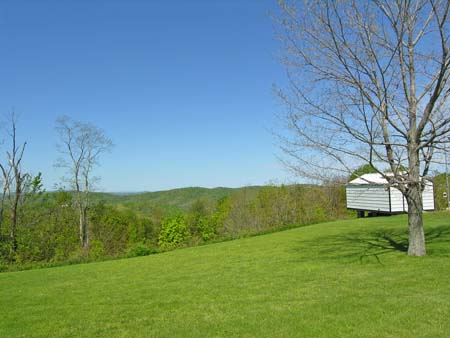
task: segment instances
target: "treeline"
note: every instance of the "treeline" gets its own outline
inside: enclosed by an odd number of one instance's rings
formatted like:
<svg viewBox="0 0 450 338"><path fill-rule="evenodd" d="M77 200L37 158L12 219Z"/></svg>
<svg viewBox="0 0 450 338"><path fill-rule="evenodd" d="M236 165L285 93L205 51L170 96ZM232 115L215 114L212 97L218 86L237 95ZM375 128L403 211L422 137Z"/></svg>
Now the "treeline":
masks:
<svg viewBox="0 0 450 338"><path fill-rule="evenodd" d="M288 186L266 186L259 189L243 188L229 196L222 198L217 202L207 198L199 198L184 212L159 211L147 216L138 215L130 210L122 210L118 207L100 202L93 203L88 210L88 245L80 245L79 228L79 214L76 199L76 194L63 191L50 193L36 193L29 196L27 202L22 205L18 219L15 250L11 250L11 242L8 235L9 221L5 217L0 246L1 270L83 262L123 257L141 256L185 246L190 246L271 231L286 227L311 224L348 216L345 206L345 188L341 185L330 184L321 186L292 185Z"/></svg>
<svg viewBox="0 0 450 338"><path fill-rule="evenodd" d="M437 173L433 178L432 180L434 185L434 189L435 205L436 210L443 210L447 209L448 205L447 186L447 181L445 173Z"/></svg>

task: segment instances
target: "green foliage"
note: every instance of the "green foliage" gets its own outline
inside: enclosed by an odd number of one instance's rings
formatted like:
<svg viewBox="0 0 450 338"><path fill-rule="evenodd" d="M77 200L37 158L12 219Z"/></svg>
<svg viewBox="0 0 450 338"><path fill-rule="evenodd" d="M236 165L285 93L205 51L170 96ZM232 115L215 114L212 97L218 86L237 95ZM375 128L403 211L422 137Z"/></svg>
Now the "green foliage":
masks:
<svg viewBox="0 0 450 338"><path fill-rule="evenodd" d="M365 174L375 173L379 172L370 164L366 164L361 166L351 173L350 178L349 176L349 181L353 180Z"/></svg>
<svg viewBox="0 0 450 338"><path fill-rule="evenodd" d="M231 207L231 198L229 197L223 197L218 201L215 212L211 215L211 221L213 222L215 230L216 233L219 234L224 232L224 223L227 218L229 215Z"/></svg>
<svg viewBox="0 0 450 338"><path fill-rule="evenodd" d="M212 239L215 237L216 231L216 225L214 222L214 218L211 216L203 216L198 219L198 227L200 236L203 241L207 241Z"/></svg>
<svg viewBox="0 0 450 338"><path fill-rule="evenodd" d="M330 182L326 185L320 186L298 185L266 186L259 189L256 195L243 190L231 196L229 203L229 209L223 223L222 234L233 237L270 231L295 225L304 225L348 217L345 201L345 187L338 182Z"/></svg>
<svg viewBox="0 0 450 338"><path fill-rule="evenodd" d="M408 167L407 167L403 165L398 165L396 168L396 172L409 172ZM386 170L384 171L387 173L391 173L393 172L391 168L390 167Z"/></svg>
<svg viewBox="0 0 450 338"><path fill-rule="evenodd" d="M26 203L22 205L19 214L19 222L17 228L17 239L18 245L15 253L13 259L3 252L2 256L5 261L14 261L18 264L24 264L39 261L46 261L63 260L68 258L71 252L77 248L78 242L76 230L76 212L71 208L70 199L65 193L56 193L51 195L38 193L27 195ZM9 219L5 218L3 224L6 228L9 224Z"/></svg>
<svg viewBox="0 0 450 338"><path fill-rule="evenodd" d="M163 210L164 214L176 215L178 213L183 213L192 209L193 205L200 200L213 205L219 200L224 197L229 196L239 189L227 188L215 188L211 189L196 187L191 187L164 191L139 193L135 194L115 194L95 193L91 195L95 202L104 202L111 205L119 205L123 208L145 216L152 216L156 209ZM257 190L258 186L250 188Z"/></svg>
<svg viewBox="0 0 450 338"><path fill-rule="evenodd" d="M128 238L127 238L130 219L128 214L117 210L110 206L106 206L104 203L100 203L91 208L90 212L91 236L94 240L101 242L104 248L104 252L109 255L114 256L118 255L121 252L127 247Z"/></svg>
<svg viewBox="0 0 450 338"><path fill-rule="evenodd" d="M89 211L91 228L90 237L90 247L84 251L80 251L78 233L78 211L74 208L73 197L71 193L61 191L52 193L34 193L27 196L26 202L20 210L20 222L17 228L17 240L18 244L16 252L11 256L10 245L6 231L8 227L8 217L3 220L3 239L0 243L0 261L8 265L13 261L15 265L24 266L39 263L50 263L65 262L69 263L88 260L99 260L108 257L118 257L125 254L134 243L143 243L149 247L156 246L157 235L158 231L150 220L144 217L140 217L129 211L121 211L114 207L99 203L92 206Z"/></svg>
<svg viewBox="0 0 450 338"><path fill-rule="evenodd" d="M127 249L125 256L129 258L133 257L144 256L145 256L159 252L154 248L144 244L145 243L136 243Z"/></svg>
<svg viewBox="0 0 450 338"><path fill-rule="evenodd" d="M109 256L117 256L126 251L129 244L136 243L153 243L156 236L155 230L152 223L147 219L139 217L128 210L122 211L103 203L97 203L90 211L90 217L92 237L100 241L104 246L105 253Z"/></svg>
<svg viewBox="0 0 450 338"><path fill-rule="evenodd" d="M161 229L158 238L158 244L164 249L171 249L176 247L187 241L190 237L188 229L184 215L178 215L176 216L168 217L164 219L161 225Z"/></svg>
<svg viewBox="0 0 450 338"><path fill-rule="evenodd" d="M44 192L44 188L42 180L42 174L40 171L36 176L32 177L30 177L29 188L31 193L34 194L40 194Z"/></svg>
<svg viewBox="0 0 450 338"><path fill-rule="evenodd" d="M213 206L210 200L203 198L198 198L192 205L187 215L186 216L186 220L192 239L200 241L206 241L211 239L215 236L216 227L213 221Z"/></svg>
<svg viewBox="0 0 450 338"><path fill-rule="evenodd" d="M103 243L99 240L98 240L95 239L90 241L89 246L88 257L91 259L96 260L100 259L105 256L105 247Z"/></svg>
<svg viewBox="0 0 450 338"><path fill-rule="evenodd" d="M441 174L439 174L434 177L432 181L433 181L434 186L435 208L438 210L444 210L447 208L448 204L447 197L444 197L444 193L447 194L446 180L445 173ZM450 176L449 179L450 181Z"/></svg>
<svg viewBox="0 0 450 338"><path fill-rule="evenodd" d="M24 266L82 262L109 258L147 254L159 246L165 251L180 246L196 245L206 242L238 237L273 231L289 227L348 217L345 206L345 188L341 185L331 182L325 186L302 185L291 185L256 187L249 187L238 189L180 189L184 198L191 193L195 197L197 192L225 192L231 194L226 196L211 198L211 195L201 195L189 203L189 208L181 212L168 211L162 206L152 206L152 213L146 216L122 206L123 201L116 205L104 202L93 202L88 211L90 248L80 251L78 234L79 220L72 193L63 191L48 193L30 193L21 211L17 234L18 247L12 258L7 234L8 219L4 219L2 240L0 247L0 261L15 269L10 263L15 260L15 266ZM38 179L35 186L39 188Z"/></svg>

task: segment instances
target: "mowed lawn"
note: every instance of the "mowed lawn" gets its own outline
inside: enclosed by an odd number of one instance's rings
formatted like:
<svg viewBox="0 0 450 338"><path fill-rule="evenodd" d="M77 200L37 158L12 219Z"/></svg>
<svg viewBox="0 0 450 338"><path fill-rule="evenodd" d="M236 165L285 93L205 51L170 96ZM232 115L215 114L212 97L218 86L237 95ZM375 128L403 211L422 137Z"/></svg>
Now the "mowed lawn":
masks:
<svg viewBox="0 0 450 338"><path fill-rule="evenodd" d="M192 248L182 249L152 256L81 265L0 274L0 337L334 337L450 337L450 213L433 213L425 216L429 256L422 258L408 258L403 251L406 247L406 219L405 215L324 223L266 235Z"/></svg>

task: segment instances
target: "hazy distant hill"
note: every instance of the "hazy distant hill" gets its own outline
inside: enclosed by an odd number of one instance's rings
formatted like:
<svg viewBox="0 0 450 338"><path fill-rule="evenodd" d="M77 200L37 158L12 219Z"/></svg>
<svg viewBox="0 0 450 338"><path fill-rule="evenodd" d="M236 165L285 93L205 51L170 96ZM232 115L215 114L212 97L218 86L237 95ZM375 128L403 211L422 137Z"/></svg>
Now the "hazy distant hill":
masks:
<svg viewBox="0 0 450 338"><path fill-rule="evenodd" d="M187 210L197 200L201 198L215 203L221 198L232 195L232 194L245 189L251 193L255 193L262 187L256 186L237 188L224 188L226 187L210 188L192 187L153 192L133 193L126 194L122 193L93 193L93 200L98 202L101 201L107 204L111 204L143 214L151 213L156 208L161 208L165 210Z"/></svg>

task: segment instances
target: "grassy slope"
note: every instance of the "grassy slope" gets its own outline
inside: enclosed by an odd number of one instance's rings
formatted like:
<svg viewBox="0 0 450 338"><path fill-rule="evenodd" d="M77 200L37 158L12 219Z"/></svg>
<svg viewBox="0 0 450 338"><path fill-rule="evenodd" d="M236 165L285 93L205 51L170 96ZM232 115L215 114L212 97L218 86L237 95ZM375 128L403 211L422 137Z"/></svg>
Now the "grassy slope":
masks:
<svg viewBox="0 0 450 338"><path fill-rule="evenodd" d="M450 214L426 214L429 256L422 258L407 258L404 253L406 216L400 216L325 223L267 235L199 247L178 250L148 257L39 270L0 274L0 337L276 337L446 337L450 331Z"/></svg>

